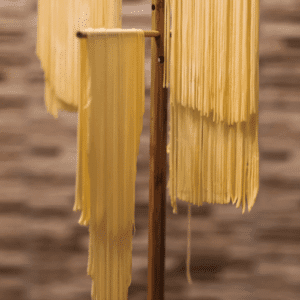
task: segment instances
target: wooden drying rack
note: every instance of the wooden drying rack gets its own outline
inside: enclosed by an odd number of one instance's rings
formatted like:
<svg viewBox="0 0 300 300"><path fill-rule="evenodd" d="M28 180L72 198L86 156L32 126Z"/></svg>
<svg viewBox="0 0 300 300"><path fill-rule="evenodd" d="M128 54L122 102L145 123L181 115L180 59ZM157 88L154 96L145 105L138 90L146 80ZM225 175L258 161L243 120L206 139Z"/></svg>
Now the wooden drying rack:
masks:
<svg viewBox="0 0 300 300"><path fill-rule="evenodd" d="M151 99L150 142L150 160L149 169L150 173L149 184L149 210L148 233L148 285L147 300L164 300L165 253L166 219L166 179L167 157L166 149L167 143L167 88L163 88L164 38L164 22L165 18L164 13L165 0L152 0L152 30L148 31L144 31L145 37L156 37L151 42ZM79 31L76 36L79 38L87 38L87 34Z"/></svg>

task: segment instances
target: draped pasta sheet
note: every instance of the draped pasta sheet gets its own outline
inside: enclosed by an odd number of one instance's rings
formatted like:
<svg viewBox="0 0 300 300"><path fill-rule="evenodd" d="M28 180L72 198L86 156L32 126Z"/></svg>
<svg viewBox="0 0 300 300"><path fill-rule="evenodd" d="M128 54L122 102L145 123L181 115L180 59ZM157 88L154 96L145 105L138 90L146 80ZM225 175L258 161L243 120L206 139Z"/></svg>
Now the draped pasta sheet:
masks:
<svg viewBox="0 0 300 300"><path fill-rule="evenodd" d="M173 213L177 213L176 198L199 206L205 203L227 204L231 202L238 207L242 206L243 214L247 204L249 212L255 203L259 187L258 109L259 89L259 0L211 0L207 1L189 0L166 0L165 11L166 19L165 28L166 62L164 70L164 87L170 87L170 137L167 149L169 156L169 179L168 186ZM169 36L170 21L171 19L172 37Z"/></svg>
<svg viewBox="0 0 300 300"><path fill-rule="evenodd" d="M132 250L132 231L134 224L136 166L139 149L140 136L142 131L145 98L144 65L144 55L145 43L143 31L138 29L107 29L102 28L84 30L90 33L97 32L98 36L88 35L87 40L82 39L81 44L83 72L89 79L86 89L87 93L82 93L79 109L79 123L88 134L82 137L85 141L78 147L83 147L81 153L88 156L88 160L84 158L78 166L78 176L83 168L87 168L88 172L82 173L85 178L81 178L83 185L78 185L77 202L78 208L82 210L81 223L89 226L90 235L88 273L93 278L92 295L93 299L102 300L127 299L128 288L131 282Z"/></svg>
<svg viewBox="0 0 300 300"><path fill-rule="evenodd" d="M122 0L117 0L38 0L38 19L37 42L36 53L41 62L45 77L45 102L48 112L56 118L58 117L58 110L65 110L76 113L78 106L82 81L87 79L81 77L80 58L80 52L79 41L76 37L76 32L89 27L97 28L102 27L109 28L122 27L121 20Z"/></svg>

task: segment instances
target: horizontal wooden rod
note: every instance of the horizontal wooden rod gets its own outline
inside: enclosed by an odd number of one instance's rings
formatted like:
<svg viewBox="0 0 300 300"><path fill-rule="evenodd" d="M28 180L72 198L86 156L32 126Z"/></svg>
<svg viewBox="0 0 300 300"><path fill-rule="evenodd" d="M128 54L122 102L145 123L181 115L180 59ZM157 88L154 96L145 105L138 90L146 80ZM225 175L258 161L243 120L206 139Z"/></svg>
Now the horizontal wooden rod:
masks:
<svg viewBox="0 0 300 300"><path fill-rule="evenodd" d="M87 38L89 34L89 36L102 35L107 33L104 32L92 32L88 33L80 31L78 31L76 35L79 38ZM144 30L144 33L145 37L159 37L160 35L159 31L151 30ZM170 37L172 36L172 32L170 32Z"/></svg>

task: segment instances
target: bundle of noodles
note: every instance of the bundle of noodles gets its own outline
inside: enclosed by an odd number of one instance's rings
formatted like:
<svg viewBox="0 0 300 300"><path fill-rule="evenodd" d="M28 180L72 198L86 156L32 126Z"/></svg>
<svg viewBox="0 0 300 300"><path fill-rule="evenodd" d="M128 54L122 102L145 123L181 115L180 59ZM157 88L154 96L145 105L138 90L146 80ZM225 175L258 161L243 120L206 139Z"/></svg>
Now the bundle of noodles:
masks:
<svg viewBox="0 0 300 300"><path fill-rule="evenodd" d="M78 147L85 147L82 151L84 158L78 170L84 185L78 185L77 204L82 211L81 224L89 224L90 237L88 271L93 280L92 295L93 299L102 300L127 299L128 288L131 282L132 246L132 231L134 224L136 166L143 120L145 95L144 90L144 34L142 30L136 29L89 29L83 31L89 34L87 40L81 39L83 75L90 78L85 89L86 93L82 93L79 105L79 124L84 125L79 129L89 134L81 136L84 142Z"/></svg>
<svg viewBox="0 0 300 300"><path fill-rule="evenodd" d="M45 73L45 100L48 110L56 119L59 108L78 112L76 191L74 211L81 210L80 224L89 226L90 237L88 266L87 270L92 279L92 299L127 299L128 288L131 282L132 240L132 228L134 224L134 209L136 166L144 109L144 32L133 30L131 35L121 35L121 1L87 0L67 0L60 3L56 0L51 1L39 1L37 53ZM88 26L100 28L114 34L98 40L93 38L80 40L76 38L76 32L85 29L89 32L94 31ZM112 28L118 28L115 32Z"/></svg>
<svg viewBox="0 0 300 300"><path fill-rule="evenodd" d="M228 204L230 201L245 212L247 198L248 212L252 209L258 193L259 185L258 109L259 83L259 0L242 1L220 0L201 1L195 0L166 0L166 11L172 10L172 36L170 44L169 29L170 13L166 13L165 36L167 63L171 52L170 65L170 140L168 145L170 178L168 184L174 214L177 213L176 198L199 206L205 203ZM169 85L168 68L166 63L164 87Z"/></svg>
<svg viewBox="0 0 300 300"><path fill-rule="evenodd" d="M112 28L121 27L121 20L122 0L116 0L110 1L102 0L38 0L38 7L37 45L36 53L40 60L44 72L45 80L45 102L48 112L56 118L58 117L58 110L66 110L72 112L76 112L78 107L82 80L80 65L80 51L79 42L76 36L76 31L92 27L99 27Z"/></svg>

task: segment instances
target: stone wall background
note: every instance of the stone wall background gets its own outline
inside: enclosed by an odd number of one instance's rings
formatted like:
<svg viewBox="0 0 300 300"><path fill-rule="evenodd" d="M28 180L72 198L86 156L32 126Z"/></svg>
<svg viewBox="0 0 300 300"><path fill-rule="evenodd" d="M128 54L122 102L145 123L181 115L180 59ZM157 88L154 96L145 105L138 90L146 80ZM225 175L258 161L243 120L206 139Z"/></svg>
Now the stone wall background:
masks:
<svg viewBox="0 0 300 300"><path fill-rule="evenodd" d="M251 212L242 215L241 210L229 205L207 205L192 208L192 229L191 272L194 284L189 286L185 275L187 216L187 205L178 200L179 214L173 216L168 196L167 216L165 300L295 300L300 298L300 128L300 4L299 0L261 0L260 37L260 118L259 135L260 157L260 189L256 204ZM36 38L37 0L0 0L0 300L81 300L90 299L91 279L86 273L88 253L88 229L78 224L80 213L72 211L75 189L77 114L61 112L57 120L46 112L43 96L44 91L43 72L35 54ZM138 160L136 187L136 234L133 240L133 279L129 291L129 300L146 300L147 287L148 213L150 74L150 39L146 39L146 110ZM151 0L137 1L123 2L123 28L151 29Z"/></svg>

